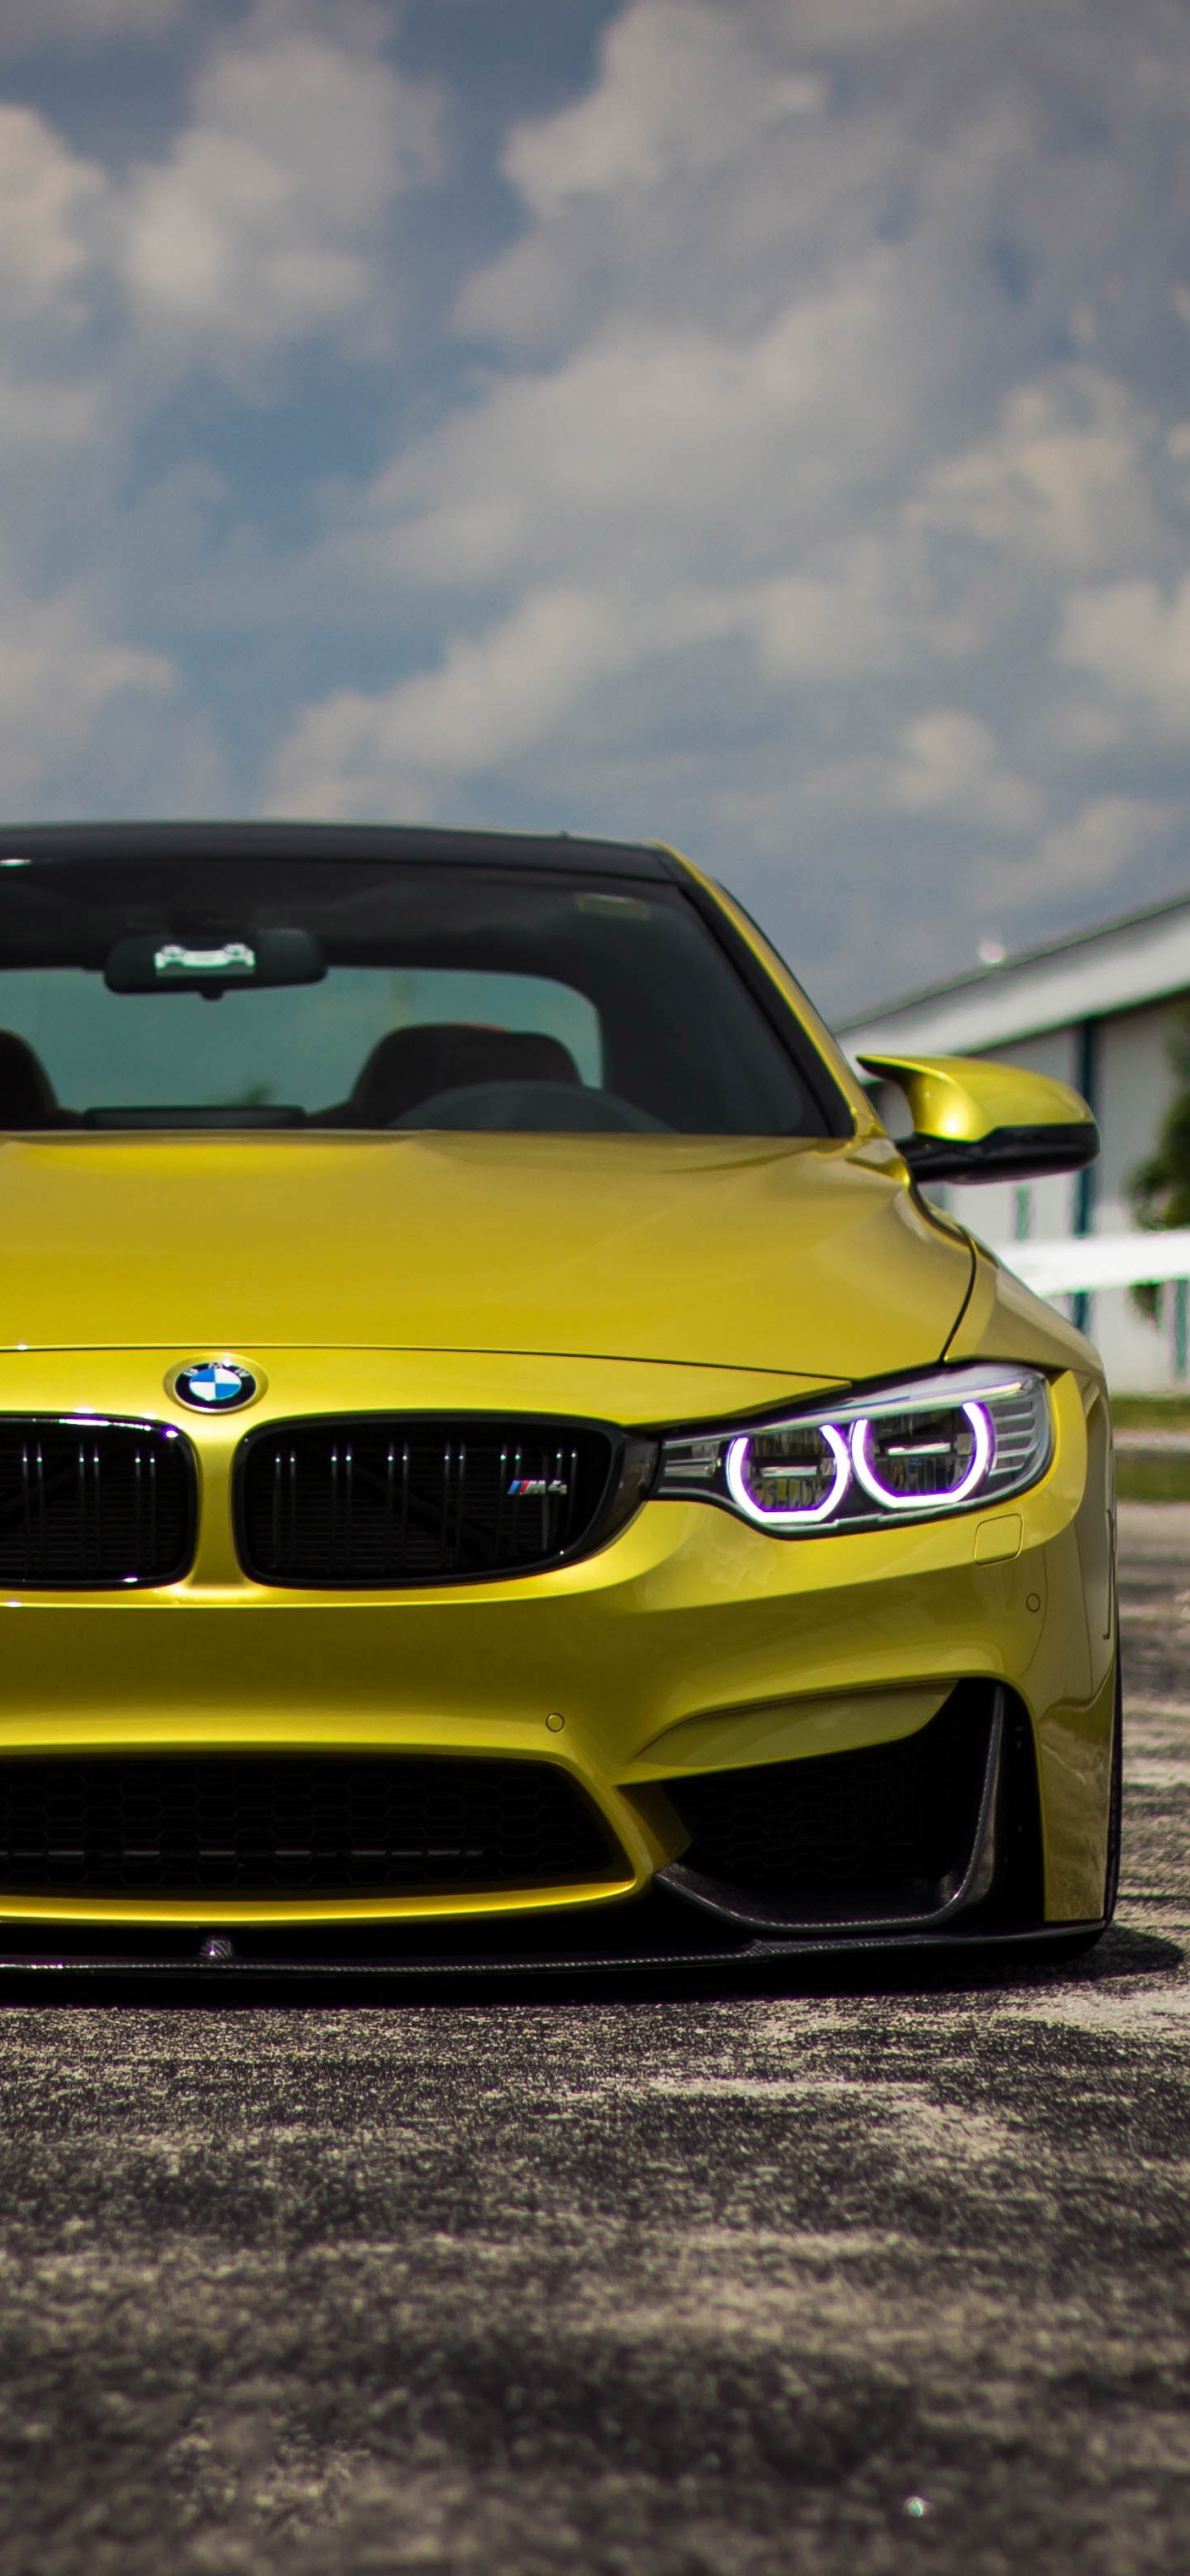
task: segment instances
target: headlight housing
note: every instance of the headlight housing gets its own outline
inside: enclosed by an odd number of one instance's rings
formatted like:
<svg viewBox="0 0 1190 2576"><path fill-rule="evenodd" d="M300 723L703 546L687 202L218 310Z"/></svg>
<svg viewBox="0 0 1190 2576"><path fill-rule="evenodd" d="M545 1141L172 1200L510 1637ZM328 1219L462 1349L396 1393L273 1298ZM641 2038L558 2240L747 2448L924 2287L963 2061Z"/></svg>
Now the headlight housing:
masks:
<svg viewBox="0 0 1190 2576"><path fill-rule="evenodd" d="M850 1393L846 1399L749 1427L665 1439L655 1495L711 1500L775 1536L793 1539L880 1528L992 1507L1035 1484L1048 1468L1054 1447L1048 1382L1035 1371L996 1366L939 1370L924 1378Z"/></svg>

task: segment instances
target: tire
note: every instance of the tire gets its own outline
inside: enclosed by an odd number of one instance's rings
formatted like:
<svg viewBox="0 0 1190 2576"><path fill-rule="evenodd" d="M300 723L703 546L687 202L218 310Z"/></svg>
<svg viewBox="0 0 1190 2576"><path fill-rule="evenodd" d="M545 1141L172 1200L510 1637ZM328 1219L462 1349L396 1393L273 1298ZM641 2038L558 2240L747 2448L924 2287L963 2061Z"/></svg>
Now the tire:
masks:
<svg viewBox="0 0 1190 2576"><path fill-rule="evenodd" d="M1122 1830L1123 1740L1122 1671L1117 1645L1117 1653L1107 1853L1104 1900L1104 1924L1110 1923L1115 1913L1120 1877Z"/></svg>

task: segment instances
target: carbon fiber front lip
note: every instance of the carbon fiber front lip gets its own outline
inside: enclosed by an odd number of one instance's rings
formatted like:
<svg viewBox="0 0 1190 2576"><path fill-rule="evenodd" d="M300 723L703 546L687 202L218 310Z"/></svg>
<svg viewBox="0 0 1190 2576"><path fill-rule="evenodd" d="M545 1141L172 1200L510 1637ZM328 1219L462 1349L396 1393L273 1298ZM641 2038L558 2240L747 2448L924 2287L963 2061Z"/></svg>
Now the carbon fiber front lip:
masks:
<svg viewBox="0 0 1190 2576"><path fill-rule="evenodd" d="M788 1961L938 1956L1027 1955L1100 1935L1106 1928L1106 1918L1042 1926L1030 1931L954 1931L753 1941L732 1947L545 1954L414 1956L391 1958L243 1958L207 1960L193 1954L158 1958L127 1954L0 1953L0 1977L67 1980L74 1977L233 1984L274 1981L383 1982L397 1981L627 1975L715 1968L754 1968Z"/></svg>

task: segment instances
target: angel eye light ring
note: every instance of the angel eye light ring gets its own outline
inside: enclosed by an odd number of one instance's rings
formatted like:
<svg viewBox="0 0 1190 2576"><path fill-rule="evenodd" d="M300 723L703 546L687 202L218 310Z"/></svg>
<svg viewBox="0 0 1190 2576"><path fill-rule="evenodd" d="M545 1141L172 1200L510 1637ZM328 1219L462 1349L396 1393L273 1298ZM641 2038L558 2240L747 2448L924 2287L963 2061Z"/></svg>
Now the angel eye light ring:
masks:
<svg viewBox="0 0 1190 2576"><path fill-rule="evenodd" d="M1046 1377L1033 1369L971 1368L940 1371L857 1394L833 1407L692 1437L675 1434L664 1440L658 1496L717 1502L753 1527L785 1540L912 1526L981 1508L1034 1486L1053 1462L1055 1428ZM880 1471L898 1481L898 1457L911 1469L916 1456L934 1471L967 1440L969 1462L948 1491L896 1492ZM798 1501L807 1488L821 1497L816 1503ZM807 1433L817 1442L817 1463L812 1465ZM833 1476L828 1494L820 1493L824 1476L829 1477Z"/></svg>
<svg viewBox="0 0 1190 2576"><path fill-rule="evenodd" d="M974 1439L972 1461L959 1483L941 1494L901 1496L882 1484L869 1455L875 1422L867 1415L854 1422L848 1439L834 1424L821 1422L813 1426L834 1455L836 1473L830 1492L817 1506L766 1510L757 1504L745 1481L745 1466L753 1435L738 1436L729 1443L724 1462L724 1476L730 1498L738 1510L756 1526L782 1531L823 1525L837 1513L853 1478L882 1510L903 1514L934 1514L951 1509L969 1499L987 1475L995 1451L992 1423L983 1404L964 1402L958 1407L970 1425Z"/></svg>
<svg viewBox="0 0 1190 2576"><path fill-rule="evenodd" d="M755 1434L738 1436L729 1443L724 1463L724 1477L731 1499L742 1515L758 1527L781 1530L804 1528L824 1522L838 1509L851 1480L852 1464L847 1442L832 1423L820 1423L813 1426L831 1451L835 1462L835 1478L830 1492L820 1504L810 1507L766 1511L757 1505L744 1480L744 1464Z"/></svg>
<svg viewBox="0 0 1190 2576"><path fill-rule="evenodd" d="M995 1450L992 1423L984 1405L968 1401L958 1406L970 1425L975 1439L972 1461L960 1483L943 1494L925 1495L898 1495L882 1484L871 1461L872 1417L863 1417L853 1424L850 1441L851 1460L857 1480L870 1497L884 1509L906 1513L948 1510L968 1499L987 1475Z"/></svg>

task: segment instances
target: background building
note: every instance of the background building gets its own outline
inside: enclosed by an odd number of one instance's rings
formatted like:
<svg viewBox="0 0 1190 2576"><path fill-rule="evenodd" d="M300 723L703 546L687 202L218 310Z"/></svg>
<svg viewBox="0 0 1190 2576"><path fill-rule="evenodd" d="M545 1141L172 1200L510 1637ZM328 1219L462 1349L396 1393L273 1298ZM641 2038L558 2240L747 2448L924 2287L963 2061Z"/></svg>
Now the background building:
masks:
<svg viewBox="0 0 1190 2576"><path fill-rule="evenodd" d="M1130 1177L1148 1154L1177 1083L1169 1051L1173 1022L1190 1007L1190 897L1120 919L1081 938L1015 955L960 980L927 989L843 1026L837 1033L852 1063L868 1052L927 1052L995 1057L1059 1077L1080 1091L1096 1112L1104 1142L1100 1161L1085 1173L1029 1183L957 1188L935 1193L988 1243L1011 1260L1013 1244L1088 1233L1122 1234L1135 1224L1129 1196ZM1130 1290L1119 1288L1064 1301L1101 1348L1112 1384L1121 1389L1168 1390L1190 1382L1188 1282L1177 1279L1157 1289L1155 1320L1142 1315ZM908 1123L898 1094L881 1089L880 1110L902 1133Z"/></svg>

